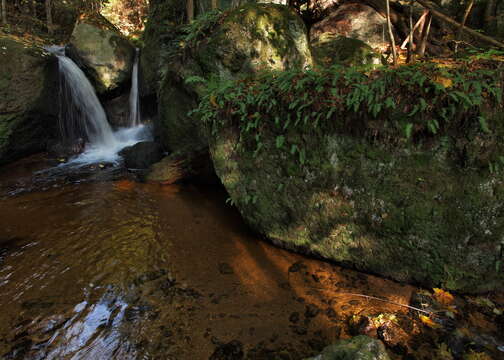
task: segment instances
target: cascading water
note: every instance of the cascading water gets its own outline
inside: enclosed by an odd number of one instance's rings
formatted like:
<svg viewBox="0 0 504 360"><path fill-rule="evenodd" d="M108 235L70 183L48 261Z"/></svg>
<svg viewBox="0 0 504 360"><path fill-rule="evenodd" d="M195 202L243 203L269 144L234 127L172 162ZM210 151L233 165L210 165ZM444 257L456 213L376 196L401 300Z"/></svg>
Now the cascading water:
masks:
<svg viewBox="0 0 504 360"><path fill-rule="evenodd" d="M141 121L140 108L140 103L138 87L138 77L139 55L139 50L137 47L136 51L132 74L132 82L129 100L129 107L130 111L129 118L129 126L134 127L140 125Z"/></svg>
<svg viewBox="0 0 504 360"><path fill-rule="evenodd" d="M84 140L94 147L116 147L116 140L112 130L107 120L106 114L97 97L93 87L81 69L69 58L65 56L65 48L54 46L47 49L57 56L59 62L60 84L60 112L59 123L62 136L65 141L74 143L80 140Z"/></svg>
<svg viewBox="0 0 504 360"><path fill-rule="evenodd" d="M97 96L93 87L81 69L69 58L65 54L65 48L60 46L52 46L45 49L51 53L57 56L59 62L60 80L60 128L63 141L68 144L85 145L85 151L77 157L68 162L68 164L87 164L101 162L117 162L119 158L118 152L125 147L133 145L141 141L150 140L151 136L148 126L141 125L138 89L138 51L132 76L132 91L130 97L131 120L130 127L121 129L114 133L107 120L105 112Z"/></svg>

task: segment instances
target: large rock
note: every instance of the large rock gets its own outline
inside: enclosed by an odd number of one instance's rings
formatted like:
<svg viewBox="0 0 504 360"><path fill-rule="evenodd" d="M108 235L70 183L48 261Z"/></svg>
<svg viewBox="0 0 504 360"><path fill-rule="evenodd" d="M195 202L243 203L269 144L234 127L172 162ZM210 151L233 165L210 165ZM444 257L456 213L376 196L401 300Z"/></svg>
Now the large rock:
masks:
<svg viewBox="0 0 504 360"><path fill-rule="evenodd" d="M135 49L125 37L111 24L104 18L98 15L91 17L87 17L81 18L75 26L71 38L68 54L86 73L93 83L98 93L108 95L119 92L127 86L130 82L135 53Z"/></svg>
<svg viewBox="0 0 504 360"><path fill-rule="evenodd" d="M155 142L149 141L143 141L145 142L140 142L132 146L127 147L120 151L119 155L121 155L124 159L125 166L129 169L148 169L151 165L160 161L163 157L163 151L161 146Z"/></svg>
<svg viewBox="0 0 504 360"><path fill-rule="evenodd" d="M321 21L312 26L310 30L310 42L322 43L340 36L358 39L368 44L371 48L376 49L383 50L388 47L387 25L386 18L379 13L370 6L358 3L345 3L330 13L330 15Z"/></svg>
<svg viewBox="0 0 504 360"><path fill-rule="evenodd" d="M185 55L177 61L167 64L167 73L161 86L159 101L159 111L158 132L165 146L173 151L183 149L198 149L207 146L207 138L198 118L188 116L188 112L196 107L201 91L199 85L187 84L185 80L195 75L207 78L234 79L243 75L256 73L262 70L286 70L292 68L301 68L312 64L305 26L301 19L290 9L284 5L261 4L248 4L228 13L224 13L211 33L206 35L185 51Z"/></svg>
<svg viewBox="0 0 504 360"><path fill-rule="evenodd" d="M321 354L305 360L388 360L390 359L385 349L385 347L381 341L365 336L361 335L348 340L341 340L335 344L326 347Z"/></svg>
<svg viewBox="0 0 504 360"><path fill-rule="evenodd" d="M58 100L54 97L57 92L58 67L56 59L49 56L45 51L30 44L21 42L7 37L0 37L0 164L8 162L29 154L44 150L48 139L56 136L58 113Z"/></svg>
<svg viewBox="0 0 504 360"><path fill-rule="evenodd" d="M257 146L253 131L239 130L240 117L227 119L224 109L211 134L210 149L216 172L243 217L253 229L280 246L323 257L360 270L379 274L401 281L466 292L481 292L504 289L503 267L504 209L504 173L489 173L489 162L500 166L499 154L503 151L502 105L494 105L491 113L483 105L480 112L492 126L492 135L482 134L475 109L453 115L450 131L433 136L422 134L416 141L405 141L403 127L395 127L397 121L404 121L404 104L410 103L420 95L400 87L396 101L404 101L375 118L364 110L347 110L326 121L322 119L318 127L311 126L312 116L304 128L286 124L284 130L266 117L267 112L261 108L260 137L261 151L256 152ZM278 95L275 116L284 121L296 110L289 110L289 102ZM459 125L460 118L472 122ZM319 104L327 100L320 94ZM317 111L315 106L305 111ZM301 99L297 92L294 98Z"/></svg>

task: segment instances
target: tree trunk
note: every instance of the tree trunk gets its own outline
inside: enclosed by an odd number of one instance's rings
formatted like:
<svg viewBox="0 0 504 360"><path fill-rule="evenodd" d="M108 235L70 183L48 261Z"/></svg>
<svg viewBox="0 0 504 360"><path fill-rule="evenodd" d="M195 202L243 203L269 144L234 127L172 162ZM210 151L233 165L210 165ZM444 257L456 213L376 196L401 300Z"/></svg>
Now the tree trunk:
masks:
<svg viewBox="0 0 504 360"><path fill-rule="evenodd" d="M413 6L414 0L410 0L409 13L409 25L410 29L409 38L409 43L407 57L407 63L411 63L415 61L414 56L414 39L413 32L414 34L413 17Z"/></svg>
<svg viewBox="0 0 504 360"><path fill-rule="evenodd" d="M193 21L194 17L194 0L187 0L186 4L187 18L189 23Z"/></svg>
<svg viewBox="0 0 504 360"><path fill-rule="evenodd" d="M424 56L428 40L428 38L432 21L432 16L429 11L422 33L420 47L419 46L418 54L421 58Z"/></svg>
<svg viewBox="0 0 504 360"><path fill-rule="evenodd" d="M6 4L6 0L1 0L2 19L2 23L3 25L7 25L7 15Z"/></svg>
<svg viewBox="0 0 504 360"><path fill-rule="evenodd" d="M212 10L214 10L218 8L218 0L212 0L211 6L212 4Z"/></svg>
<svg viewBox="0 0 504 360"><path fill-rule="evenodd" d="M389 6L390 18L391 22L401 38L408 36L409 32L409 28L404 20L404 15L396 11ZM362 3L370 6L383 16L386 17L387 11L387 0L363 0Z"/></svg>
<svg viewBox="0 0 504 360"><path fill-rule="evenodd" d="M488 33L489 32L493 29L494 25L496 5L496 0L488 0L486 5L484 14L483 19L483 26L484 30Z"/></svg>
<svg viewBox="0 0 504 360"><path fill-rule="evenodd" d="M37 18L37 2L36 0L32 0L31 2L32 8L32 16L35 18Z"/></svg>
<svg viewBox="0 0 504 360"><path fill-rule="evenodd" d="M500 48L504 48L504 43L498 41L491 37L482 34L465 26L461 26L461 24L446 15L435 9L436 5L428 0L416 0L420 4L431 11L432 15L440 20L458 28L460 28L465 32L478 39L482 41Z"/></svg>
<svg viewBox="0 0 504 360"><path fill-rule="evenodd" d="M421 38L421 32L423 28L425 20L425 19L429 13L429 11L428 10L424 10L423 14L421 16L414 26L413 29L413 35L417 29L420 29L420 34L417 38ZM401 49L405 49L407 44L410 40L410 35L408 35L408 36L401 45Z"/></svg>
<svg viewBox="0 0 504 360"><path fill-rule="evenodd" d="M463 31L463 27L465 26L467 19L471 11L474 4L474 0L469 0L469 2L464 13L461 24L457 33L455 41L455 53L457 52L458 48L458 44L462 36Z"/></svg>
<svg viewBox="0 0 504 360"><path fill-rule="evenodd" d="M52 10L52 0L45 0L45 4L46 14L47 25L48 33L52 35L53 33L53 29Z"/></svg>
<svg viewBox="0 0 504 360"><path fill-rule="evenodd" d="M389 0L386 0L386 14L388 31L390 43L391 49L392 47L393 63L395 65L397 65L397 53L395 45L395 41L392 29L391 21L390 16L390 5Z"/></svg>

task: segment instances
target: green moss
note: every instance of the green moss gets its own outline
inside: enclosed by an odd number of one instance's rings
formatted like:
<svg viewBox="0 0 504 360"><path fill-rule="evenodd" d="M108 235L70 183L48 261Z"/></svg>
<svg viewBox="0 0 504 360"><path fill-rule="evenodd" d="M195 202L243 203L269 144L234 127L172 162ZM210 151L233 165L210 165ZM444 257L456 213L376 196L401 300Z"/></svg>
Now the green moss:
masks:
<svg viewBox="0 0 504 360"><path fill-rule="evenodd" d="M336 38L324 39L311 44L311 48L315 64L322 67L328 67L337 64L342 64L350 66L366 65L370 64L379 65L384 62L380 54L376 53L371 47L361 40L343 37L338 37Z"/></svg>
<svg viewBox="0 0 504 360"><path fill-rule="evenodd" d="M500 249L504 234L504 173L490 173L483 160L502 156L503 127L496 122L503 107L500 92L485 97L478 106L461 106L443 120L436 132L428 131L433 116L439 115L441 105L449 108L449 91L460 91L467 81L494 90L502 81L501 63L471 63L468 66L481 69L468 74L465 70L452 70L458 86L440 89L429 78L410 73L410 77L403 76L400 69L369 74L371 94L394 95L395 106L374 114L370 94L362 90L367 77L349 71L337 74L337 81L326 73L277 73L227 85L225 93L211 92L212 101L221 105L211 107L216 117L207 115L212 130L210 145L217 173L243 216L255 230L288 247L300 248L349 266L401 280L473 293L504 288L502 271L497 264L503 261ZM404 109L410 112L424 93L438 94L429 100L440 107L427 107L405 120ZM386 76L398 93L381 89L378 76ZM346 99L367 94L358 108L345 102ZM491 132L485 131L477 117L485 113ZM416 125L409 138L402 125L410 121ZM329 101L326 113L323 107L328 99L337 99L337 104ZM285 143L279 148L277 138L283 135Z"/></svg>

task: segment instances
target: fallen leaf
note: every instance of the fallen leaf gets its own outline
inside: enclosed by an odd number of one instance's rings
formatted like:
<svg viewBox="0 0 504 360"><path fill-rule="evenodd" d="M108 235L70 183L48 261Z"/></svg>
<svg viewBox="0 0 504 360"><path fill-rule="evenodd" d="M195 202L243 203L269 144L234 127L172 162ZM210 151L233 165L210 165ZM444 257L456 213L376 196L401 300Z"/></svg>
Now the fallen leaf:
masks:
<svg viewBox="0 0 504 360"><path fill-rule="evenodd" d="M449 305L453 303L454 299L453 295L452 295L448 292L438 288L434 288L434 298L440 303L444 305Z"/></svg>
<svg viewBox="0 0 504 360"><path fill-rule="evenodd" d="M441 328L441 325L437 323L429 317L424 315L420 315L419 317L423 324L427 325L427 326L435 329L440 328Z"/></svg>

